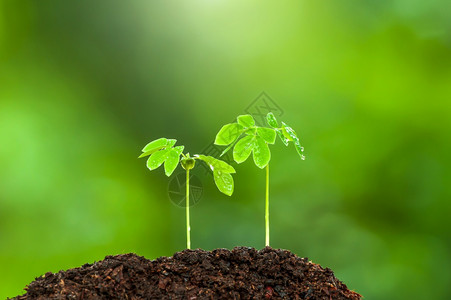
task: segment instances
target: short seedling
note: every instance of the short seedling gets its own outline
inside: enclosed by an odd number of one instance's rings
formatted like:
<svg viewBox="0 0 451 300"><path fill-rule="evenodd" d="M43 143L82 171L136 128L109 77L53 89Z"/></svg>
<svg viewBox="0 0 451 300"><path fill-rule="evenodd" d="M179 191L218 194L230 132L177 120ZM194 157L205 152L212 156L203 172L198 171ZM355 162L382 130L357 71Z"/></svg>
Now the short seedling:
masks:
<svg viewBox="0 0 451 300"><path fill-rule="evenodd" d="M237 117L237 122L224 125L216 135L215 144L218 145L229 146L222 152L221 156L223 155L233 147L233 158L238 163L245 162L252 152L254 162L258 167L262 169L266 167L266 188L265 211L265 245L269 247L269 163L271 156L268 144L275 144L276 134L287 147L290 142L293 143L302 160L306 159L303 153L304 149L301 145L298 137L293 129L285 123L281 121L281 128L278 123L273 113L268 113L266 118L268 125L272 128L261 127L255 126L255 121L251 115L241 115Z"/></svg>
<svg viewBox="0 0 451 300"><path fill-rule="evenodd" d="M229 196L232 195L234 188L233 178L231 174L235 172L234 168L223 161L210 156L200 155L195 155L191 158L189 153L183 154L184 146L178 146L174 147L176 140L174 139L160 138L149 143L142 149L142 153L139 158L150 156L147 161L147 166L150 170L154 170L164 163L165 174L169 177L174 171L180 162L181 166L186 170L186 223L187 245L187 249L191 249L190 230L189 195L190 190L189 181L189 171L194 168L196 160L201 160L209 166L213 173L214 180L216 185L221 192ZM180 154L183 157L180 159Z"/></svg>

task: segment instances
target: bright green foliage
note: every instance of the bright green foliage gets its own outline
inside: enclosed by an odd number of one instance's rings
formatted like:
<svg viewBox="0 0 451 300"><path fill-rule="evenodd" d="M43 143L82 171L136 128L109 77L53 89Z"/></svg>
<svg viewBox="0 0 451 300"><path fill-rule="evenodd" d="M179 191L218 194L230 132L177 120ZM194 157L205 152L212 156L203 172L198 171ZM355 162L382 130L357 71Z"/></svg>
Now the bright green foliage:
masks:
<svg viewBox="0 0 451 300"><path fill-rule="evenodd" d="M265 245L269 247L269 162L271 158L271 154L268 144L275 144L276 134L287 147L290 141L295 145L295 148L303 160L306 159L302 153L304 150L294 130L284 122L281 122L282 126L280 127L273 113L268 113L266 118L268 125L272 128L261 127L255 126L255 121L251 115L241 115L237 117L237 123L233 123L223 126L216 136L215 144L227 146L227 148L222 152L221 156L233 147L233 158L237 163L241 163L247 160L251 153L253 153L253 159L256 166L262 169L266 167L266 187L265 210ZM217 172L213 171L216 183L218 187L222 192L227 194L227 185L232 185L232 193L233 191L233 180L230 174L224 175L223 172Z"/></svg>
<svg viewBox="0 0 451 300"><path fill-rule="evenodd" d="M268 125L274 128L274 129L277 133L279 137L286 146L288 146L289 142L293 142L294 145L296 150L300 156L302 160L305 160L305 156L303 155L304 149L301 145L298 137L294 130L290 126L283 122L281 122L282 126L279 129L277 121L273 113L272 114L271 112L267 114L267 121Z"/></svg>
<svg viewBox="0 0 451 300"><path fill-rule="evenodd" d="M222 127L216 137L215 144L220 145L228 145L228 146L221 155L225 153L233 147L233 154L234 160L238 163L243 163L253 152L253 158L256 165L260 168L264 168L269 163L270 157L270 152L268 147L268 143L273 144L275 140L275 133L274 129L259 127L255 126L255 121L251 115L241 115L237 117L237 123L228 124ZM245 136L240 139L243 133Z"/></svg>
<svg viewBox="0 0 451 300"><path fill-rule="evenodd" d="M240 163L244 162L248 158L252 151L254 147L254 137L256 136L251 135L247 135L249 136L246 136L236 143L236 144L233 151L233 156L234 160L238 163Z"/></svg>
<svg viewBox="0 0 451 300"><path fill-rule="evenodd" d="M173 147L177 141L174 139L161 138L147 144L142 150L143 154L140 155L139 158L151 155L150 156L147 161L147 166L151 171L159 167L164 163L165 173L168 177L171 175L179 163L180 157L184 149L184 146Z"/></svg>
<svg viewBox="0 0 451 300"><path fill-rule="evenodd" d="M147 166L150 170L154 170L161 166L164 162L165 175L169 177L174 171L180 162L183 168L187 170L194 168L196 159L202 160L209 166L213 173L216 185L221 192L229 196L232 195L234 188L234 182L231 174L235 173L235 169L231 166L223 161L210 156L200 155L195 155L191 158L189 154L183 154L184 146L174 146L177 140L173 139L160 138L149 143L142 149L143 154L140 155L139 158L151 155L150 156L147 161ZM235 129L242 127L240 124L230 124L229 128L236 127ZM182 154L183 158L179 159Z"/></svg>
<svg viewBox="0 0 451 300"><path fill-rule="evenodd" d="M270 151L267 143L263 138L259 136L255 136L255 139L253 153L253 158L255 163L258 167L262 169L269 163L271 155L270 156Z"/></svg>
<svg viewBox="0 0 451 300"><path fill-rule="evenodd" d="M147 144L143 149L142 151L143 153L138 157L141 158L150 155L155 152L169 146L173 146L176 142L176 140L172 139L161 138Z"/></svg>
<svg viewBox="0 0 451 300"><path fill-rule="evenodd" d="M219 191L231 197L234 190L234 182L231 174L235 173L235 169L228 164L211 156L199 155L195 155L192 158L189 153L183 155L184 146L174 146L177 140L173 139L160 138L149 143L142 149L142 153L139 158L151 155L147 161L147 166L150 170L154 170L164 163L165 174L169 177L174 171L180 162L181 166L186 170L186 193L185 199L186 223L187 249L191 249L190 226L190 214L189 210L190 202L190 185L189 181L190 175L190 170L194 168L197 158L207 164L212 171L215 183ZM223 136L219 139L219 143L228 143L233 141L240 136L244 127L239 124L229 124L223 132ZM249 119L244 118L242 121L249 125ZM234 135L228 135L227 132L231 129ZM182 154L182 159L179 158Z"/></svg>
<svg viewBox="0 0 451 300"><path fill-rule="evenodd" d="M234 188L234 183L233 178L230 174L236 172L234 168L228 164L222 161L210 156L200 155L196 155L195 157L205 162L210 168L213 172L214 180L216 185L221 192L229 196L231 196L233 192Z"/></svg>
<svg viewBox="0 0 451 300"><path fill-rule="evenodd" d="M248 128L253 127L255 124L255 122L252 116L250 115L241 115L237 117L237 120L238 124L242 125L243 127Z"/></svg>
<svg viewBox="0 0 451 300"><path fill-rule="evenodd" d="M251 153L253 153L254 162L258 167L263 169L270 161L271 156L268 144L274 144L277 134L282 141L287 146L290 141L294 143L296 149L303 159L305 159L302 153L303 149L297 136L294 130L284 122L281 123L283 127L279 127L278 123L273 113L267 113L267 123L272 128L261 127L255 126L255 121L251 115L241 115L237 117L237 123L228 124L223 126L216 136L215 144L220 145L228 146L221 155L223 155L233 147L233 158L237 163L241 163L247 160Z"/></svg>
<svg viewBox="0 0 451 300"><path fill-rule="evenodd" d="M269 144L273 144L275 143L276 135L275 131L273 129L261 127L258 127L257 130L257 134L261 137Z"/></svg>
<svg viewBox="0 0 451 300"><path fill-rule="evenodd" d="M215 144L220 145L227 145L233 142L242 134L244 130L244 126L240 124L234 123L230 124L228 124L223 126L220 131L215 140Z"/></svg>

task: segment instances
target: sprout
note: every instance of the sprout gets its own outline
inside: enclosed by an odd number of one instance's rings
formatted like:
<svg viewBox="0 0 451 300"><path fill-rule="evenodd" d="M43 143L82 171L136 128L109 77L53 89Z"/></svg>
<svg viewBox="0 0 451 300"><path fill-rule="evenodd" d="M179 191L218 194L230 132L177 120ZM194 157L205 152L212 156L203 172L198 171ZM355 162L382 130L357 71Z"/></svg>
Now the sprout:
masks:
<svg viewBox="0 0 451 300"><path fill-rule="evenodd" d="M174 171L180 162L182 168L186 170L186 223L187 245L187 249L191 249L190 230L189 195L189 171L194 168L196 164L196 160L200 160L207 164L212 171L215 183L219 190L226 195L231 196L234 189L234 182L231 174L235 173L235 169L223 161L210 156L200 155L194 155L192 158L189 153L183 154L184 146L174 146L177 140L173 139L161 138L148 143L142 150L143 153L138 157L140 158L150 156L147 160L147 166L151 171L156 169L164 163L165 174L169 177Z"/></svg>
<svg viewBox="0 0 451 300"><path fill-rule="evenodd" d="M252 152L255 165L261 169L266 168L266 181L265 218L265 245L269 247L269 163L271 156L268 144L274 144L276 139L276 134L287 147L290 142L294 144L295 148L302 160L306 160L303 154L304 148L301 146L300 141L293 129L285 123L281 122L282 126L280 128L273 113L269 112L266 119L270 128L256 126L252 115L241 115L237 117L237 122L224 125L216 135L215 144L228 147L222 152L221 156L233 148L233 158L237 163L241 163L247 160Z"/></svg>

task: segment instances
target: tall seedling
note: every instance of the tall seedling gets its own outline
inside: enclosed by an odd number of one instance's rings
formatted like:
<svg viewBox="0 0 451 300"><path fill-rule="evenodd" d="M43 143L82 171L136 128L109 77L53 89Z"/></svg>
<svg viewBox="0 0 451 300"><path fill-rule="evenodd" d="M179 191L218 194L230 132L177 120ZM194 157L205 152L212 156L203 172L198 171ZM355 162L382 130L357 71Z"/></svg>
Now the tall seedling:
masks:
<svg viewBox="0 0 451 300"><path fill-rule="evenodd" d="M265 208L265 245L269 247L269 162L271 158L271 154L268 144L275 144L276 134L287 147L290 142L294 144L295 148L303 161L306 157L303 154L304 148L301 146L300 141L295 132L290 126L283 122L279 125L273 113L268 113L266 119L270 128L256 126L255 121L251 115L241 115L237 117L237 122L224 125L216 135L215 144L228 147L222 152L221 157L233 147L233 158L237 163L241 163L247 160L252 152L255 165L261 169L266 168Z"/></svg>

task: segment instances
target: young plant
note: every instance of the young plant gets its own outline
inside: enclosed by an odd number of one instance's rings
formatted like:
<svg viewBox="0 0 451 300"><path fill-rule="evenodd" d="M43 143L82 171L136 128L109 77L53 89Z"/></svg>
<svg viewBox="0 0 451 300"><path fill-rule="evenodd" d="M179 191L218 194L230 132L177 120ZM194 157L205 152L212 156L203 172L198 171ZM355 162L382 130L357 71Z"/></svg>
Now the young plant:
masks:
<svg viewBox="0 0 451 300"><path fill-rule="evenodd" d="M231 196L234 189L234 182L231 174L235 173L235 169L231 166L223 161L210 156L200 155L194 155L192 158L189 153L183 154L184 146L178 146L174 147L176 140L174 139L160 138L149 143L142 149L142 153L139 158L150 156L147 161L147 166L151 171L156 169L164 163L165 174L169 177L174 171L180 162L182 168L186 170L186 223L187 245L187 249L191 249L190 228L189 195L190 189L189 182L190 170L195 167L196 160L200 160L207 164L212 171L215 183L219 190L226 195Z"/></svg>
<svg viewBox="0 0 451 300"><path fill-rule="evenodd" d="M241 163L247 160L252 152L255 165L261 169L266 168L265 226L265 245L269 247L269 163L271 156L268 144L274 144L276 139L276 134L287 147L290 142L294 144L295 148L302 160L306 160L303 154L304 148L301 146L300 141L293 129L282 121L280 127L273 113L269 112L266 118L269 128L256 126L252 115L241 115L237 117L237 122L224 125L216 135L215 144L228 147L222 152L221 156L223 155L233 147L233 158L237 163Z"/></svg>

